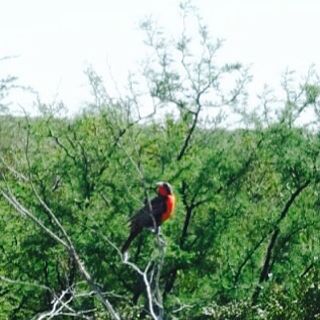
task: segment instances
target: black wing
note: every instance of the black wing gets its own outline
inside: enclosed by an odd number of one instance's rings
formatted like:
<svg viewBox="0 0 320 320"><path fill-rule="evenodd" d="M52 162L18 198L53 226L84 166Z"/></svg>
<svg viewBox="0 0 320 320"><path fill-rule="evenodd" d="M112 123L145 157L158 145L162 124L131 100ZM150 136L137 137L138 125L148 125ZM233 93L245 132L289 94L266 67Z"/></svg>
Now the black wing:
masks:
<svg viewBox="0 0 320 320"><path fill-rule="evenodd" d="M161 218L162 214L166 211L166 202L164 198L160 196L157 196L150 201L151 207L151 213L150 211L150 207L149 203L146 203L144 207L142 208L130 219L131 223L131 227L137 228L150 227L155 227L154 222L158 227L161 223Z"/></svg>

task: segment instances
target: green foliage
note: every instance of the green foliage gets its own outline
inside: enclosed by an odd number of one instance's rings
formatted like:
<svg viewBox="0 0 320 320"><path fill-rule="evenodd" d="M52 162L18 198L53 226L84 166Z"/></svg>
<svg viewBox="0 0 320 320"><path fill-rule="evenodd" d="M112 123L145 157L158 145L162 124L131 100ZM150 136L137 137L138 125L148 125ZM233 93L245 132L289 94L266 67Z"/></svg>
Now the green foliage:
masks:
<svg viewBox="0 0 320 320"><path fill-rule="evenodd" d="M202 21L198 20L198 45L202 54L192 52L192 40L183 29L182 37L171 46L160 29L155 29L149 20L142 25L148 37L146 43L155 51L143 70L156 110L166 108L163 116L151 115L143 118L138 111L139 95L132 89L131 96L116 100L109 97L100 77L91 70L87 71L95 100L82 114L70 119L57 117L49 111L37 118L1 117L0 122L0 231L0 319L27 319L52 309L52 301L71 288L76 298L69 305L73 312L88 311L88 316L95 319L109 319L98 298L90 294L92 287L85 281L73 256L55 239L9 203L4 195L10 193L46 227L58 237L64 238L62 232L43 202L50 208L69 236L79 256L94 281L123 319L150 319L145 288L140 276L121 261L115 247L121 247L128 233L127 222L131 215L144 204L146 193L152 198L156 181L168 181L173 185L177 200L175 216L163 225L162 231L167 245L159 283L166 319L316 319L320 318L319 261L320 254L319 223L319 159L320 141L317 129L301 128L295 122L307 107L318 113L319 84L308 81L296 91L291 88L289 80L284 82L287 98L275 117L268 108L269 101L263 101L263 116L258 108L252 114L241 109L246 97L245 85L251 79L240 63L231 62L216 66L215 59L222 42L212 40ZM144 269L152 257L159 262L155 235L146 229L133 243L130 249L130 261ZM241 125L229 130L221 122L223 110L228 107L243 116ZM193 9L185 3L184 20ZM0 87L0 101L7 93L7 87ZM232 88L222 89L225 78ZM65 314L61 319L71 319Z"/></svg>
<svg viewBox="0 0 320 320"><path fill-rule="evenodd" d="M7 182L21 202L49 227L59 233L54 224L35 198L29 182L8 169L13 167L33 181L37 191L50 207L64 226L96 281L107 291L119 294L123 298L113 298L112 302L124 314L140 309L144 292L136 305L129 308L131 296L138 295L137 275L122 265L114 251L102 236L107 237L120 247L128 231L123 227L127 219L141 204L138 199L143 199L143 190L135 169L127 154L142 165L148 186L152 188L156 180L168 180L174 185L179 203L174 218L163 226L167 248L161 283L165 296L166 311L174 317L193 319L291 319L308 318L307 314L319 314L317 307L319 298L316 262L305 275L301 276L308 265L319 256L318 219L318 177L315 167L318 157L318 137L303 130L277 125L263 131L237 130L233 131L196 129L192 147L181 161L174 160L183 141L184 123L169 117L166 122L130 127L120 139L121 144L114 146L114 132L119 134L118 121L103 112L99 114L87 114L73 120L46 119L20 120L18 127L12 119L8 136L15 137L22 128L21 139L13 140L10 148L2 147L3 168ZM75 266L61 246L36 227L25 217L19 216L2 198L1 241L1 276L17 280L18 284L2 282L1 315L8 318L24 318L48 309L53 294L42 288L21 283L39 283L59 292L72 282L76 284L81 280ZM263 288L259 302L254 308L249 307L251 296L257 283L268 240L284 205L294 190L305 180L311 180L311 184L293 203L286 217L279 223L280 235L272 253L272 264L268 281L260 284ZM136 241L131 250L132 259L139 265L145 265L153 251L154 237L146 231ZM98 304L91 297L74 304L78 308L88 308ZM27 155L23 136L30 140ZM180 314L174 311L185 305ZM186 220L188 213L190 220L188 226Z"/></svg>

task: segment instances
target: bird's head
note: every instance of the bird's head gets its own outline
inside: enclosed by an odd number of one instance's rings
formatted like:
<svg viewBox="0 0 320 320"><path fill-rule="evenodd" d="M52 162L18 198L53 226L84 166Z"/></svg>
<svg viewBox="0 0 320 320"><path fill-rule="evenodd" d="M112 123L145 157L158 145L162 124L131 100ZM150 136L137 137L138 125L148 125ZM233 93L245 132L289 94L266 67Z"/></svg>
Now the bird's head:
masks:
<svg viewBox="0 0 320 320"><path fill-rule="evenodd" d="M165 182L159 182L155 185L157 186L156 190L159 195L163 196L167 196L173 194L172 186L169 183Z"/></svg>

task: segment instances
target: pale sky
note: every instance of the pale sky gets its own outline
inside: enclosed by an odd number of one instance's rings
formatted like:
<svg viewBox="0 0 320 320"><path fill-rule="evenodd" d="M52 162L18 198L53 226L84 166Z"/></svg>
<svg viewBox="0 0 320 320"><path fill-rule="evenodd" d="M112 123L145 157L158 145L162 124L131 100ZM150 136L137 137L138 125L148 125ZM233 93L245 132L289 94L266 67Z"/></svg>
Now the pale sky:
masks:
<svg viewBox="0 0 320 320"><path fill-rule="evenodd" d="M56 96L64 101L72 111L76 111L84 100L88 99L88 83L83 71L88 65L92 65L95 70L103 76L108 73L108 63L116 79L121 86L128 72L135 70L137 62L143 59L145 52L142 41L143 35L138 26L141 19L150 14L172 34L181 24L178 11L178 1L174 0L60 0L0 0L0 57L17 56L13 59L0 61L0 78L10 74L19 77L19 84L30 86L37 90L44 101L52 101ZM258 92L265 83L275 86L280 84L280 75L288 68L296 70L303 76L311 64L316 64L317 70L320 65L320 47L318 36L320 29L320 0L194 0L193 4L198 7L213 36L226 40L222 52L225 62L236 61L251 65L251 72L254 77L254 90ZM17 95L12 98L17 102L31 104Z"/></svg>

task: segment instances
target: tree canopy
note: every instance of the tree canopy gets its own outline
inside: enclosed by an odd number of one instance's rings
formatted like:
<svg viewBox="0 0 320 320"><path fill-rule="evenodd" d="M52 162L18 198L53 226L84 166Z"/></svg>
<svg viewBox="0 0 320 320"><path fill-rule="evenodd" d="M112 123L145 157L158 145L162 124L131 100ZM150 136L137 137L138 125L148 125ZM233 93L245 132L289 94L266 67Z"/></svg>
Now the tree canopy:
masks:
<svg viewBox="0 0 320 320"><path fill-rule="evenodd" d="M55 111L57 106L40 105L41 114L37 117L13 116L3 110L0 122L0 231L0 319L15 319L177 319L317 319L320 315L319 266L320 247L319 242L319 185L320 179L319 100L320 88L315 71L311 68L304 80L299 83L292 72L285 73L282 83L283 96L276 97L268 88L259 96L258 106L251 107L247 99L247 85L251 79L248 69L237 62L217 63L221 41L213 40L201 18L192 16L189 7L182 6L184 27L180 38L175 41L167 38L161 29L148 20L141 24L151 53L142 66L142 73L130 76L127 93L117 97L110 95L101 78L94 70L88 69L87 74L92 90L92 101L83 112L71 118L61 117ZM129 261L124 260L119 250L128 233L127 220L153 194L156 181L170 181L178 198L175 216L164 224L160 235L145 231L131 244ZM0 80L0 107L11 85L16 79L11 77ZM198 35L191 37L188 33L189 18L198 26ZM305 126L305 118L310 112L314 116Z"/></svg>

